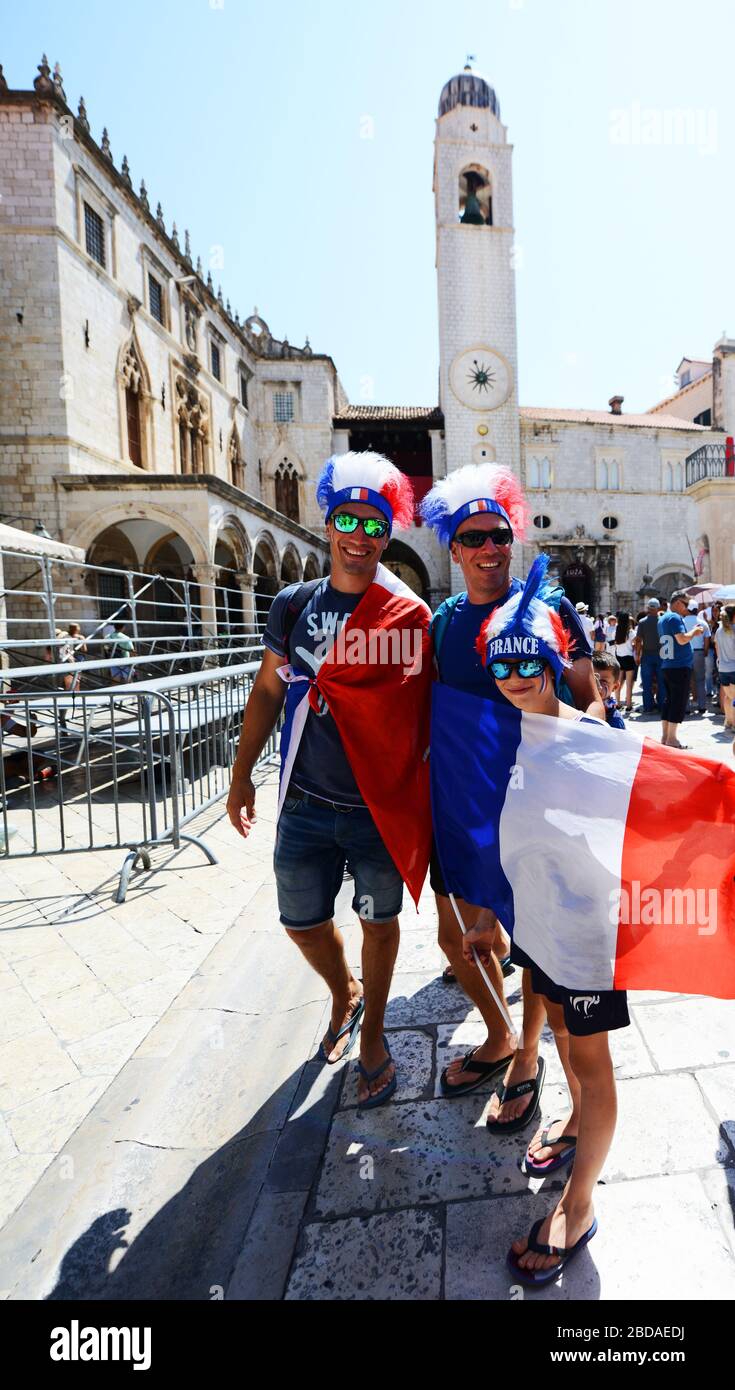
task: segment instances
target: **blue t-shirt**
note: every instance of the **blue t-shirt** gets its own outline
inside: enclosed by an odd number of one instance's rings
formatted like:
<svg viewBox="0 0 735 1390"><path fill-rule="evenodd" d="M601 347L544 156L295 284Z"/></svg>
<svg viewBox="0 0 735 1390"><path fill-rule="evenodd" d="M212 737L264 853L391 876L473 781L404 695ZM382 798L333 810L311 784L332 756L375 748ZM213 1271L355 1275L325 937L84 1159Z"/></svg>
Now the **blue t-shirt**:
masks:
<svg viewBox="0 0 735 1390"><path fill-rule="evenodd" d="M313 677L332 642L359 603L362 595L337 591L326 578L313 592L293 626L287 649L284 639L284 621L287 604L302 586L298 583L287 586L273 600L264 635L264 645L278 656L290 662L296 672ZM365 804L360 794L333 717L326 707L321 714L309 709L290 780L299 789L341 804L361 806Z"/></svg>
<svg viewBox="0 0 735 1390"><path fill-rule="evenodd" d="M659 645L660 650L661 664L664 669L693 667L693 656L691 648L691 643L681 644L676 641L675 633L684 633L688 630L683 617L672 611L668 611L661 616L658 621Z"/></svg>
<svg viewBox="0 0 735 1390"><path fill-rule="evenodd" d="M495 609L524 587L522 581L513 578L508 590L496 600L482 604L471 604L466 593L461 595L454 606L441 640L437 660L440 681L452 687L482 697L505 702L505 698L500 692L490 671L483 666L481 657L475 646L482 624ZM559 604L559 614L572 639L569 656L572 661L592 655L590 644L574 607L564 596ZM433 616L432 628L434 628L448 601L444 602Z"/></svg>

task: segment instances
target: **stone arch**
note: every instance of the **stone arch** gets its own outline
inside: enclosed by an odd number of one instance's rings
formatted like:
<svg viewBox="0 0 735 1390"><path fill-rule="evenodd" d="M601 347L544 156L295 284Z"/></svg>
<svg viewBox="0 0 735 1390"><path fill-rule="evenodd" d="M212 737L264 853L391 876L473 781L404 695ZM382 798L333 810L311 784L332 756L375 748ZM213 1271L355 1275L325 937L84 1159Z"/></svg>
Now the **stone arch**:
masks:
<svg viewBox="0 0 735 1390"><path fill-rule="evenodd" d="M306 582L320 577L319 561L314 552L309 552L306 558L304 565L303 577Z"/></svg>
<svg viewBox="0 0 735 1390"><path fill-rule="evenodd" d="M122 346L118 355L116 375L119 408L120 458L134 466L150 470L153 464L154 453L151 378L134 328Z"/></svg>
<svg viewBox="0 0 735 1390"><path fill-rule="evenodd" d="M281 579L287 583L291 583L298 582L302 577L302 564L301 559L295 547L289 542L285 547L282 555L280 573Z"/></svg>
<svg viewBox="0 0 735 1390"><path fill-rule="evenodd" d="M95 541L107 528L126 521L137 520L158 521L170 531L179 535L189 548L196 564L208 564L208 546L196 529L188 523L182 514L164 506L146 501L144 505L140 503L121 503L113 505L103 513L99 510L86 517L70 534L69 543L88 551Z"/></svg>
<svg viewBox="0 0 735 1390"><path fill-rule="evenodd" d="M690 566L671 563L657 568L653 576L653 586L659 596L668 601L672 592L680 588L685 588L694 583L695 579Z"/></svg>
<svg viewBox="0 0 735 1390"><path fill-rule="evenodd" d="M424 600L428 601L431 586L427 567L419 554L403 541L392 538L382 557L382 563L393 573L399 577Z"/></svg>
<svg viewBox="0 0 735 1390"><path fill-rule="evenodd" d="M255 602L257 627L260 631L265 624L273 597L280 588L279 576L280 571L278 550L272 535L266 530L258 535L253 554L253 572L255 576Z"/></svg>
<svg viewBox="0 0 735 1390"><path fill-rule="evenodd" d="M487 168L479 164L471 163L466 165L460 170L458 178L458 218L464 225L493 225L492 194L492 178Z"/></svg>
<svg viewBox="0 0 735 1390"><path fill-rule="evenodd" d="M231 514L227 514L223 519L218 528L215 540L215 553L217 545L221 542L229 547L236 561L235 569L250 571L252 563L252 550L250 540L244 527L238 518Z"/></svg>

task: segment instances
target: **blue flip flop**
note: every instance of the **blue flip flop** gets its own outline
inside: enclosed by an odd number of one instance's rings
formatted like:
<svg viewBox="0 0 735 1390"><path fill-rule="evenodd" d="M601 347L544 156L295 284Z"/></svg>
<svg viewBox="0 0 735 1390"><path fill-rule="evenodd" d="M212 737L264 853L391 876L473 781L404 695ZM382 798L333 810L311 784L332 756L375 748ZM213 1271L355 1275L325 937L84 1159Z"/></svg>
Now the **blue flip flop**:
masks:
<svg viewBox="0 0 735 1390"><path fill-rule="evenodd" d="M594 1219L590 1227L572 1247L559 1247L538 1242L537 1236L545 1218L540 1218L532 1227L528 1237L528 1250L547 1256L559 1256L558 1264L545 1270L533 1270L518 1266L518 1262L522 1257L510 1249L507 1256L507 1263L515 1278L525 1285L531 1287L542 1287L555 1281L567 1265L592 1239L598 1228L597 1218Z"/></svg>
<svg viewBox="0 0 735 1390"><path fill-rule="evenodd" d="M573 1162L576 1153L577 1135L564 1135L552 1141L549 1137L551 1128L558 1120L552 1120L542 1133L540 1137L542 1147L550 1147L556 1145L564 1145L563 1151L544 1161L538 1162L527 1150L524 1160L524 1169L527 1174L543 1177Z"/></svg>
<svg viewBox="0 0 735 1390"><path fill-rule="evenodd" d="M325 1051L322 1041L317 1055L318 1059L330 1065L335 1065L349 1055L354 1045L360 1021L364 1012L364 994L357 1008L343 1028L335 1033L330 1024L327 1031L331 1046L330 1050L338 1040L346 1034L350 1035L350 1041L339 1058L334 1062L329 1062L328 1055Z"/></svg>
<svg viewBox="0 0 735 1390"><path fill-rule="evenodd" d="M386 1087L374 1096L370 1096L367 1100L358 1104L358 1112L376 1108L384 1104L390 1099L397 1089L397 1075L394 1071L393 1077ZM388 1067L393 1060L385 1035L383 1035L383 1043L387 1052L387 1057L374 1071L369 1072L363 1067L362 1063L358 1061L358 1068L363 1080L369 1083L377 1079Z"/></svg>

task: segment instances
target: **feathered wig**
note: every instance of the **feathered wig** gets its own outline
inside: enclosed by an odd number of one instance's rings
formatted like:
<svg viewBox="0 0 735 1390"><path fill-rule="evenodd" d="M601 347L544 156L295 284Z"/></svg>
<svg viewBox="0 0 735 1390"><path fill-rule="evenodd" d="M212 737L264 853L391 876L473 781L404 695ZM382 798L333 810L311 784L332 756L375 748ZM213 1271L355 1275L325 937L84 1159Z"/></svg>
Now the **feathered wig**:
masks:
<svg viewBox="0 0 735 1390"><path fill-rule="evenodd" d="M549 556L541 553L534 561L524 587L490 615L483 624L475 646L486 668L492 661L512 658L517 660L538 657L550 663L557 680L571 664L569 657L571 638L559 614L546 600L554 590L547 580Z"/></svg>
<svg viewBox="0 0 735 1390"><path fill-rule="evenodd" d="M475 465L466 465L453 471L435 484L422 500L420 512L427 525L433 529L442 544L449 546L459 526L468 516L488 511L499 515L508 523L516 538L523 540L528 525L529 510L518 479L508 466L489 463Z"/></svg>
<svg viewBox="0 0 735 1390"><path fill-rule="evenodd" d="M316 486L316 497L327 521L337 505L352 501L363 501L377 508L387 519L391 527L406 528L412 524L414 517L414 495L411 481L389 459L375 452L352 452L332 456L325 464Z"/></svg>

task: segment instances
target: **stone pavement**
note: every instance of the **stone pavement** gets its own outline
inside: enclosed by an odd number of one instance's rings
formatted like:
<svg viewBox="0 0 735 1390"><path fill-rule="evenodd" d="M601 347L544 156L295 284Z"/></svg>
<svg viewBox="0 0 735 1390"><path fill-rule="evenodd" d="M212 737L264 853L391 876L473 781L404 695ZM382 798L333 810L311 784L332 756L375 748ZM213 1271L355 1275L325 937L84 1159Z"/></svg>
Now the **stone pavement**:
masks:
<svg viewBox="0 0 735 1390"><path fill-rule="evenodd" d="M358 1117L353 1061L328 1069L311 1060L330 1011L324 990L277 925L269 862L273 831L273 775L259 795L260 823L245 847L222 821L211 830L223 858L223 873L202 866L192 850L158 874L137 880L124 909L91 894L105 912L74 922L71 941L63 923L12 924L0 937L9 990L26 987L42 1018L1 1047L3 1097L10 1098L2 1151L23 1175L0 1236L0 1288L8 1298L444 1299L517 1297L503 1260L510 1241L548 1207L562 1183L524 1178L517 1164L529 1135L494 1138L486 1130L487 1091L451 1101L439 1098L436 1079L448 1060L482 1037L481 1022L458 988L441 984L433 899L425 892L418 916L408 906L386 1020L399 1074L399 1091L388 1107ZM632 996L632 1027L612 1038L620 1102L618 1129L596 1198L600 1233L556 1287L528 1296L545 1299L735 1298L735 1004L652 993ZM731 759L730 741L710 715L686 725L687 739L705 756ZM95 1023L94 1000L121 1001L129 1017L101 1025L78 1044L72 1037L75 1012ZM562 1074L548 1034L544 1120L564 1110ZM358 967L360 937L346 884L337 909L353 966ZM125 975L127 951L156 957L141 985ZM76 976L66 948L88 968L100 993ZM507 982L512 1012L519 1015L519 972ZM654 721L633 718L631 730L646 731ZM40 1094L31 1089L38 1073L46 1078ZM129 1030L118 1051L114 1029Z"/></svg>

